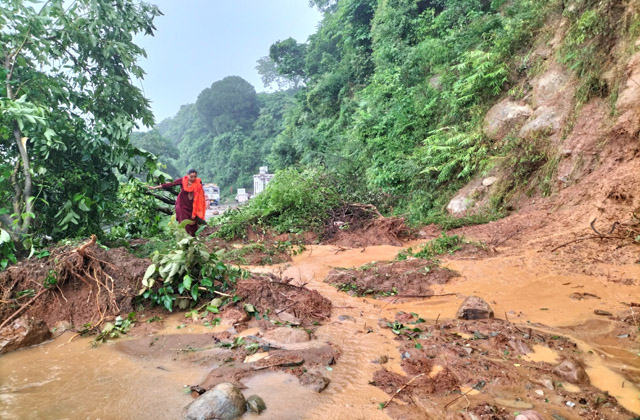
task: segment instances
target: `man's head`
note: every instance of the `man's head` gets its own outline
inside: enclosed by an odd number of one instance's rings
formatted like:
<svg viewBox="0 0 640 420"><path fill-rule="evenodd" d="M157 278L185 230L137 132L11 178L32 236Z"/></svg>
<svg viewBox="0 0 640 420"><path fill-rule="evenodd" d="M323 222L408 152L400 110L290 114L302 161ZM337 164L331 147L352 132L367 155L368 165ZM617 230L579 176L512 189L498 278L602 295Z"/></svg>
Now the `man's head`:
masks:
<svg viewBox="0 0 640 420"><path fill-rule="evenodd" d="M197 175L197 171L194 169L189 169L187 173L187 176L190 182L194 182L196 179Z"/></svg>

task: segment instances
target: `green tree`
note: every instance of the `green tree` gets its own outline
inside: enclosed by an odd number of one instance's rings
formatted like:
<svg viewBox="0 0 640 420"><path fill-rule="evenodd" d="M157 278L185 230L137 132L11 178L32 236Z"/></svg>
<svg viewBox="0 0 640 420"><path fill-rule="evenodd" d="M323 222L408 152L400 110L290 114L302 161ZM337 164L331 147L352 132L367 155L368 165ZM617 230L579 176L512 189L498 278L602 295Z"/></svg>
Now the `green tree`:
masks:
<svg viewBox="0 0 640 420"><path fill-rule="evenodd" d="M228 76L221 80L213 83L210 88L204 89L199 95L195 105L202 122L213 134L219 135L232 130L237 126L244 130L249 129L258 116L259 106L257 95L253 86L239 76Z"/></svg>
<svg viewBox="0 0 640 420"><path fill-rule="evenodd" d="M283 41L279 41L271 45L269 52L269 58L274 63L276 71L281 75L288 77L290 80L305 79L305 66L306 44L298 43L294 38L289 38Z"/></svg>
<svg viewBox="0 0 640 420"><path fill-rule="evenodd" d="M134 146L152 154L157 157L160 162L166 165L167 171L172 177L176 178L181 175L175 166L176 159L179 159L179 150L169 139L164 137L158 130L154 129L146 132L133 132L131 135L131 144Z"/></svg>
<svg viewBox="0 0 640 420"><path fill-rule="evenodd" d="M149 126L154 122L147 100L133 82L133 78L143 78L144 72L136 62L145 52L132 41L133 34L142 33L153 35L153 19L161 13L155 6L130 0L77 0L70 2L55 0L31 3L21 0L7 0L0 9L0 72L5 82L0 90L0 153L2 157L0 189L0 220L15 238L36 228L56 236L100 232L101 225L112 216L118 187L117 175L139 169L134 158L145 154L129 145L129 134L139 121Z"/></svg>

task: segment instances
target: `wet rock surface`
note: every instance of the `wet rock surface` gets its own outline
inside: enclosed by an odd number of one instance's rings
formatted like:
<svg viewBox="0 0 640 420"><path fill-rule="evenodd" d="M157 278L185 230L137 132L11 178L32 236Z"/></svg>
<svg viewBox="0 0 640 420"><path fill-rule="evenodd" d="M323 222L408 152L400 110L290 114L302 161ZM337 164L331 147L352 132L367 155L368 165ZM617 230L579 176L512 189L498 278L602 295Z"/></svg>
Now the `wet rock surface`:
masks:
<svg viewBox="0 0 640 420"><path fill-rule="evenodd" d="M265 403L262 398L256 395L251 395L253 396L248 397L246 403L247 401L247 410L255 413L259 414L267 408Z"/></svg>
<svg viewBox="0 0 640 420"><path fill-rule="evenodd" d="M565 360L553 369L553 373L560 377L561 379L569 382L575 384L580 384L589 383L589 378L584 368L580 364L573 360Z"/></svg>
<svg viewBox="0 0 640 420"><path fill-rule="evenodd" d="M221 383L211 390L206 392L186 407L185 411L184 420L208 420L212 419L227 420L235 419L244 414L246 410L246 401L241 391L235 386L229 383Z"/></svg>
<svg viewBox="0 0 640 420"><path fill-rule="evenodd" d="M299 379L301 384L308 387L314 391L320 393L329 385L330 381L329 379L325 377L315 373L307 372L301 375Z"/></svg>
<svg viewBox="0 0 640 420"><path fill-rule="evenodd" d="M487 302L481 298L476 296L470 296L465 299L456 313L456 317L459 319L471 320L488 319L495 317L493 311Z"/></svg>
<svg viewBox="0 0 640 420"><path fill-rule="evenodd" d="M44 321L35 319L25 316L17 319L5 327L0 332L0 354L41 343L52 336Z"/></svg>

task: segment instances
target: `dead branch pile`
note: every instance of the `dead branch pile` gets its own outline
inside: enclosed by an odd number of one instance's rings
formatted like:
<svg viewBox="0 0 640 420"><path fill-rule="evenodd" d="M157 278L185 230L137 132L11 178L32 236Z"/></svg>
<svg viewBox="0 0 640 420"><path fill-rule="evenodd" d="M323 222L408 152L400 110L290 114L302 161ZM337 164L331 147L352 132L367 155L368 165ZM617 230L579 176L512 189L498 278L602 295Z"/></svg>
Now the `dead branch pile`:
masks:
<svg viewBox="0 0 640 420"><path fill-rule="evenodd" d="M343 231L368 230L374 227L387 231L390 236L397 240L399 235L407 232L404 218L386 218L380 213L376 207L370 204L352 203L347 203L340 207L331 211L330 216L325 225L323 236L324 241L330 240Z"/></svg>
<svg viewBox="0 0 640 420"><path fill-rule="evenodd" d="M631 243L640 243L640 207L632 212L631 218L629 220L621 222L615 221L605 233L600 232L595 226L597 219L593 219L590 223L590 228L595 234L589 235L566 242L552 249L550 252L553 252L568 245L578 242L595 239L606 240L618 240L631 241Z"/></svg>
<svg viewBox="0 0 640 420"><path fill-rule="evenodd" d="M281 279L271 273L262 275L255 275L251 278L238 282L236 291L237 295L242 297L244 302L253 304L260 313L266 313L267 309L272 314L278 315L285 312L299 319L302 325L306 326L310 325L315 321L322 321L328 319L331 313L331 302L314 290L310 290L302 286L298 286L290 283L292 279Z"/></svg>

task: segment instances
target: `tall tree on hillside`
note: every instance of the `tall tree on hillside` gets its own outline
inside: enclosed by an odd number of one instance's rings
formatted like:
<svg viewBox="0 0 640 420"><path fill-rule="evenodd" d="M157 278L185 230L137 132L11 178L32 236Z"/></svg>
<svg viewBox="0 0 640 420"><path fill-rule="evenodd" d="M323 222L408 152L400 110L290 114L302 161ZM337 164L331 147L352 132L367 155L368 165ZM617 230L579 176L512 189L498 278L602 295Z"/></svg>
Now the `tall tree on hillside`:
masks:
<svg viewBox="0 0 640 420"><path fill-rule="evenodd" d="M246 130L251 126L258 116L259 112L259 104L257 95L254 87L239 76L228 76L221 80L213 83L211 87L203 90L199 95L196 102L196 108L203 124L210 129L213 134L218 135L231 131L236 127Z"/></svg>
<svg viewBox="0 0 640 420"><path fill-rule="evenodd" d="M291 80L301 79L304 80L306 76L305 67L305 59L307 48L306 44L298 43L294 38L289 38L283 41L278 41L270 46L269 53L269 57L275 65L276 71L280 74L287 77Z"/></svg>
<svg viewBox="0 0 640 420"><path fill-rule="evenodd" d="M9 230L15 239L37 228L55 237L98 232L117 206L115 199L118 186L117 173L126 173L136 168L134 158L142 153L129 144L129 134L138 121L150 126L154 122L148 101L133 83L132 77L143 78L144 72L136 61L146 53L131 40L134 33L154 34L153 18L161 14L157 7L132 0L89 0L29 2L21 0L4 0L0 9L0 72L4 82L0 90L0 219L4 230Z"/></svg>

